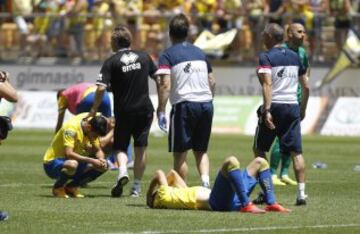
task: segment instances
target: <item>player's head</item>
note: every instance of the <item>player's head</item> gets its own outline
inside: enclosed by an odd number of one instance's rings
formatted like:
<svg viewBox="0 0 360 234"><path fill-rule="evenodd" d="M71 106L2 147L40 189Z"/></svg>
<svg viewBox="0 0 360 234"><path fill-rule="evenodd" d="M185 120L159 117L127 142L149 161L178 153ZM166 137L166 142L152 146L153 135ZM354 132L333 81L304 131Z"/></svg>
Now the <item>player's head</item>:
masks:
<svg viewBox="0 0 360 234"><path fill-rule="evenodd" d="M113 30L111 38L111 42L112 50L115 51L116 51L123 48L129 48L132 42L132 37L131 33L126 26L118 25Z"/></svg>
<svg viewBox="0 0 360 234"><path fill-rule="evenodd" d="M189 21L187 17L183 14L178 14L172 18L169 24L169 32L170 38L173 42L178 41L183 41L187 39L189 28Z"/></svg>
<svg viewBox="0 0 360 234"><path fill-rule="evenodd" d="M287 33L288 41L297 47L303 46L301 45L303 44L305 37L306 33L305 28L302 24L298 23L294 23L290 24L287 30Z"/></svg>
<svg viewBox="0 0 360 234"><path fill-rule="evenodd" d="M283 28L279 25L275 23L271 23L266 25L264 31L263 30L263 35L264 43L267 49L271 49L274 45L282 43L284 38L284 32Z"/></svg>
<svg viewBox="0 0 360 234"><path fill-rule="evenodd" d="M92 132L99 136L104 136L107 134L108 130L108 122L106 118L104 116L100 115L101 116L96 116L92 118L89 122L89 124L91 128L91 132Z"/></svg>

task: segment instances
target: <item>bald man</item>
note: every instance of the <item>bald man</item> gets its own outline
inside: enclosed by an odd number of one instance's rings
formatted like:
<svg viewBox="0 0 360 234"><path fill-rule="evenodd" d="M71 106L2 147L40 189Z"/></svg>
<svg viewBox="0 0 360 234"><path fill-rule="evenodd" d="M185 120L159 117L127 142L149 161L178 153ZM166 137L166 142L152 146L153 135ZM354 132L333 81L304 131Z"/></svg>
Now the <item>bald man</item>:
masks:
<svg viewBox="0 0 360 234"><path fill-rule="evenodd" d="M297 182L291 179L288 174L288 170L291 163L291 158L289 154L281 154L280 149L280 145L279 140L277 137L272 147L270 159L270 167L272 175L272 180L274 185L278 185L282 186L287 185L297 185ZM305 29L303 25L298 23L293 23L288 26L287 32L287 36L288 40L284 43L283 42L283 47L288 48L292 50L297 53L303 66L305 67L307 75L309 76L309 59L305 49L303 45L306 34ZM302 95L301 86L298 86L297 93L297 97L300 105ZM277 169L280 163L281 160L280 179L277 175Z"/></svg>
<svg viewBox="0 0 360 234"><path fill-rule="evenodd" d="M257 74L262 88L263 104L259 109L258 114L259 120L254 139L253 150L255 157L262 157L266 158L266 154L269 150L276 136L280 139L280 151L283 153L290 153L293 159L296 178L298 186L296 205L306 205L305 184L305 164L302 152L302 144L300 126L300 122L305 116L306 108L309 95L309 89L307 73L299 58L298 54L291 50L283 47L284 31L282 27L273 23L266 25L263 34L263 38L267 51L259 54L259 65L257 68ZM300 106L297 97L297 89L300 82L302 93L301 105Z"/></svg>

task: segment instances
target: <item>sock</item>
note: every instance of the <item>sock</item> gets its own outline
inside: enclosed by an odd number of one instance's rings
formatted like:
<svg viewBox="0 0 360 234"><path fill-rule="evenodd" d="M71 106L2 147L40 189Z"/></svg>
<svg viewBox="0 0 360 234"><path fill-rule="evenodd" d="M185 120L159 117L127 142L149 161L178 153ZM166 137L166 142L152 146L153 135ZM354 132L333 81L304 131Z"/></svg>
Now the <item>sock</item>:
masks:
<svg viewBox="0 0 360 234"><path fill-rule="evenodd" d="M282 162L281 166L280 177L287 175L288 175L289 165L290 167L291 161L291 156L288 154L281 154L281 158Z"/></svg>
<svg viewBox="0 0 360 234"><path fill-rule="evenodd" d="M130 143L127 150L128 163L129 162L133 161L132 154L132 146Z"/></svg>
<svg viewBox="0 0 360 234"><path fill-rule="evenodd" d="M201 175L202 186L206 187L210 187L209 176L210 175Z"/></svg>
<svg viewBox="0 0 360 234"><path fill-rule="evenodd" d="M244 207L249 204L249 198L247 194L247 191L244 184L242 179L242 175L240 169L235 169L231 171L228 171L228 178L237 195L238 196L242 207Z"/></svg>
<svg viewBox="0 0 360 234"><path fill-rule="evenodd" d="M278 167L280 163L281 156L280 149L280 144L278 138L276 138L276 140L272 148L270 158L270 167L271 173L272 175L276 175L276 172Z"/></svg>
<svg viewBox="0 0 360 234"><path fill-rule="evenodd" d="M124 176L127 175L128 175L127 169L127 165L120 165L119 169L119 173L118 178L119 179Z"/></svg>
<svg viewBox="0 0 360 234"><path fill-rule="evenodd" d="M137 179L134 179L134 180L133 184L132 189L137 191L140 192L141 190L141 180Z"/></svg>
<svg viewBox="0 0 360 234"><path fill-rule="evenodd" d="M305 183L298 183L298 189L297 198L301 199L305 199L306 195L305 197Z"/></svg>
<svg viewBox="0 0 360 234"><path fill-rule="evenodd" d="M56 188L63 187L69 178L69 177L66 173L62 172L61 172L59 177L56 181L53 187Z"/></svg>
<svg viewBox="0 0 360 234"><path fill-rule="evenodd" d="M265 199L266 203L270 205L275 203L276 201L274 190L272 182L270 170L269 169L265 169L265 170L259 172L258 177L259 175L259 183L262 189L265 196Z"/></svg>
<svg viewBox="0 0 360 234"><path fill-rule="evenodd" d="M78 187L95 180L97 178L105 172L102 172L94 170L89 170L73 179L70 183L67 184L68 187Z"/></svg>

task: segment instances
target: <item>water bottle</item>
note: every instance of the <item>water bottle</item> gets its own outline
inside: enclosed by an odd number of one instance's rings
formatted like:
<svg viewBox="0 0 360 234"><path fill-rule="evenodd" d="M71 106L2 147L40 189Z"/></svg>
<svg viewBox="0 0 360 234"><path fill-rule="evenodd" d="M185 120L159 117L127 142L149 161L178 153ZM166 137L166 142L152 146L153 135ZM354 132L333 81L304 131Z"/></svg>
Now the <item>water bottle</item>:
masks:
<svg viewBox="0 0 360 234"><path fill-rule="evenodd" d="M354 172L356 172L360 173L360 165L355 165L353 169Z"/></svg>
<svg viewBox="0 0 360 234"><path fill-rule="evenodd" d="M314 162L312 165L313 168L316 169L323 169L327 168L327 164L324 163L320 161L316 161L318 162Z"/></svg>

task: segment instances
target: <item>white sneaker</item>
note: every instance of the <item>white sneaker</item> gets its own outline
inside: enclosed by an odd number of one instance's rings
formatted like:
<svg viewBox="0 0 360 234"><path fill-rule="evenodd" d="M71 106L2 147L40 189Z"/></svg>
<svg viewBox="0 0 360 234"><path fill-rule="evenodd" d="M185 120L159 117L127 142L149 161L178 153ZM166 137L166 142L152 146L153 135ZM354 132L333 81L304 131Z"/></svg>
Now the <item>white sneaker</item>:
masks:
<svg viewBox="0 0 360 234"><path fill-rule="evenodd" d="M136 190L137 189L132 188L130 194L131 197L138 198L140 195L140 191Z"/></svg>

